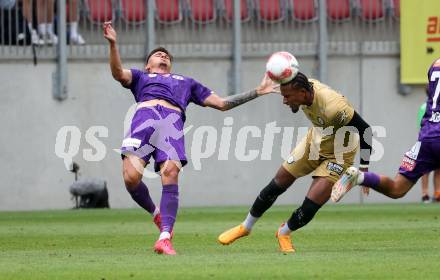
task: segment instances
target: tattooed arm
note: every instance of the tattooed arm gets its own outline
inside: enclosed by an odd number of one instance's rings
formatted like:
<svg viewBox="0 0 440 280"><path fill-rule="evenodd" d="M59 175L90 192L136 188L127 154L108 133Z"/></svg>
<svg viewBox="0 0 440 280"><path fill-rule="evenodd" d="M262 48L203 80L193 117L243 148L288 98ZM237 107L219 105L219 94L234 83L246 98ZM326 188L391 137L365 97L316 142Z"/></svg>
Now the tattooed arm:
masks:
<svg viewBox="0 0 440 280"><path fill-rule="evenodd" d="M213 93L205 100L204 105L223 111L226 111L245 103L246 103L260 96L273 92L279 92L279 86L272 82L269 78L265 76L260 85L256 89L249 91L229 96L225 97L221 97Z"/></svg>
<svg viewBox="0 0 440 280"><path fill-rule="evenodd" d="M246 92L225 97L221 97L217 95L214 93L209 96L204 102L205 106L208 106L222 111L226 111L252 100L258 97L259 95L256 90L253 90Z"/></svg>

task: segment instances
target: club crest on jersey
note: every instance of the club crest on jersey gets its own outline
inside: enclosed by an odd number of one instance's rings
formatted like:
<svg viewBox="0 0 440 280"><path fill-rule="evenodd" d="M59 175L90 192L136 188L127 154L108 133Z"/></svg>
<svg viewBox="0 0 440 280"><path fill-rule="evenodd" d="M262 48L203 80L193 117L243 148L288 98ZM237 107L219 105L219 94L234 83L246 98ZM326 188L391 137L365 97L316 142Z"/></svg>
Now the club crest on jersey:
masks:
<svg viewBox="0 0 440 280"><path fill-rule="evenodd" d="M287 159L287 163L289 164L293 164L291 163L295 162L294 158L295 157L291 156Z"/></svg>
<svg viewBox="0 0 440 280"><path fill-rule="evenodd" d="M327 170L329 170L329 171L337 173L338 175L342 175L342 174L344 170L342 166L338 164L333 162L329 162L327 165Z"/></svg>
<svg viewBox="0 0 440 280"><path fill-rule="evenodd" d="M183 80L185 79L181 76L177 75L172 75L172 78L179 80Z"/></svg>
<svg viewBox="0 0 440 280"><path fill-rule="evenodd" d="M399 166L403 169L407 171L413 171L416 165L416 161L415 160L410 158L406 156L404 156L402 160L401 166Z"/></svg>

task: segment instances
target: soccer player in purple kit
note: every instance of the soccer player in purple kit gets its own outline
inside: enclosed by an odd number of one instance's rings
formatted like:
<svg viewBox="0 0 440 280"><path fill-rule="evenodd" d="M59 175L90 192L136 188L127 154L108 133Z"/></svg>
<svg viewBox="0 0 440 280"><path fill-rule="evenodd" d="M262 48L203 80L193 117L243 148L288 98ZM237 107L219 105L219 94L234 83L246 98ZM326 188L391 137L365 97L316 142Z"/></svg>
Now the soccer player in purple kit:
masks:
<svg viewBox="0 0 440 280"><path fill-rule="evenodd" d="M336 202L340 200L353 186L360 185L367 185L371 188L391 198L397 199L403 197L415 184L422 175L440 167L440 104L438 104L440 91L440 57L431 66L428 71L428 97L426 109L426 113L424 114L417 142L404 156L398 172L394 179L371 172L361 172L357 168L353 167L348 168L344 175L334 184L332 192L332 200Z"/></svg>
<svg viewBox="0 0 440 280"><path fill-rule="evenodd" d="M132 92L138 105L132 120L130 131L123 141L121 152L123 159L123 176L125 185L133 200L153 216L153 220L160 230L160 236L154 246L154 251L160 254L176 255L171 242L173 229L177 213L179 192L178 183L179 169L187 163L184 144L183 129L185 118L185 110L191 101L197 105L210 107L223 111L231 109L265 94L278 91L278 86L265 76L259 86L254 90L222 98L209 89L191 78L171 73L172 56L165 48L159 47L150 52L145 61L145 71L134 69L123 69L116 43L117 35L110 22L106 22L103 26L104 37L108 40L110 47L110 67L113 78L118 81ZM163 189L159 208L156 207L151 198L147 187L142 181L143 171L152 156L155 161L155 171L160 172Z"/></svg>

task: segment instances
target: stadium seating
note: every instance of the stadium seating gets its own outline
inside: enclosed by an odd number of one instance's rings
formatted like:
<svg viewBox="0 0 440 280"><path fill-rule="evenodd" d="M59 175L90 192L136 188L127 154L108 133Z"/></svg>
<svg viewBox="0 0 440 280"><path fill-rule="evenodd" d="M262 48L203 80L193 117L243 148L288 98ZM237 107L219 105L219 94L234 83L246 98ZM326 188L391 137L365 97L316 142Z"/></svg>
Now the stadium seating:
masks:
<svg viewBox="0 0 440 280"><path fill-rule="evenodd" d="M392 5L393 5L392 9L393 7L393 16L398 19L400 18L400 0L393 0Z"/></svg>
<svg viewBox="0 0 440 280"><path fill-rule="evenodd" d="M112 1L110 0L88 0L84 3L86 4L85 6L89 20L96 23L100 23L111 20L114 18L114 11L112 5Z"/></svg>
<svg viewBox="0 0 440 280"><path fill-rule="evenodd" d="M183 21L184 15L188 15L188 18L197 23L211 23L215 21L219 12L228 21L232 21L234 0L155 0L155 17L158 22L163 23L174 23ZM241 0L241 10L240 15L241 21L247 21L255 14L258 20L265 22L279 22L285 20L287 13L291 14L293 20L304 22L316 20L318 16L318 0ZM400 18L400 0L326 0L327 6L327 15L330 20L335 21L343 21L350 20L355 12L364 20L369 21L374 21L382 19L386 16L387 12L384 5L388 2L389 14L396 18ZM85 6L88 17L92 22L101 23L115 18L115 15L120 15L126 22L133 23L145 22L147 15L147 9L145 0L85 0Z"/></svg>
<svg viewBox="0 0 440 280"><path fill-rule="evenodd" d="M121 6L122 18L128 22L134 23L138 23L143 22L146 20L146 11L145 0L121 0Z"/></svg>
<svg viewBox="0 0 440 280"><path fill-rule="evenodd" d="M190 17L194 22L201 23L208 23L214 21L216 18L216 9L214 0L189 0L188 3L188 8L190 13Z"/></svg>
<svg viewBox="0 0 440 280"><path fill-rule="evenodd" d="M368 21L374 21L383 19L385 15L384 1L382 0L360 0L360 8L361 18Z"/></svg>
<svg viewBox="0 0 440 280"><path fill-rule="evenodd" d="M232 21L233 19L233 15L234 9L233 11L234 0L223 0L224 15L225 17L228 21ZM241 21L245 21L250 19L250 15L251 15L249 11L250 6L248 0L241 0L241 11L240 15Z"/></svg>
<svg viewBox="0 0 440 280"><path fill-rule="evenodd" d="M73 12L71 13L76 12L76 11L71 10L69 6L71 5L66 5L66 16L69 17L69 13L71 12Z"/></svg>
<svg viewBox="0 0 440 280"><path fill-rule="evenodd" d="M327 0L327 15L330 20L337 21L345 21L350 19L351 17L351 11L350 0Z"/></svg>
<svg viewBox="0 0 440 280"><path fill-rule="evenodd" d="M182 11L180 5L179 0L157 0L155 1L156 7L156 18L159 22L166 23L174 23L178 22L182 20Z"/></svg>
<svg viewBox="0 0 440 280"><path fill-rule="evenodd" d="M267 22L278 22L284 19L286 7L284 7L284 3L280 0L257 0L256 2L256 6L258 13L257 12L258 18L259 20Z"/></svg>
<svg viewBox="0 0 440 280"><path fill-rule="evenodd" d="M293 17L295 20L302 21L307 21L316 20L317 18L317 4L315 0L290 0L290 4L292 5L293 13Z"/></svg>

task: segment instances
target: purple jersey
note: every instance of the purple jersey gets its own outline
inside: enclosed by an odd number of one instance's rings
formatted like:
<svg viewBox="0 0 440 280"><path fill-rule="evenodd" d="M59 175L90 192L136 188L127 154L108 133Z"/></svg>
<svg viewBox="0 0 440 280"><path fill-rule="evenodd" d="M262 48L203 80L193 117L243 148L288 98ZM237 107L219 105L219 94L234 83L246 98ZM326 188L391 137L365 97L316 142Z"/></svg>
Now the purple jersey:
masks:
<svg viewBox="0 0 440 280"><path fill-rule="evenodd" d="M419 135L419 141L428 142L440 141L440 102L439 98L440 90L440 59L437 59L431 66L428 72L428 99L426 105L426 111L423 117L421 125L421 129Z"/></svg>
<svg viewBox="0 0 440 280"><path fill-rule="evenodd" d="M141 102L156 99L162 99L180 108L183 113L190 102L203 106L205 99L210 95L212 91L198 82L191 78L175 74L164 74L148 73L135 69L131 69L132 77L132 82L128 87L134 95L136 102Z"/></svg>

